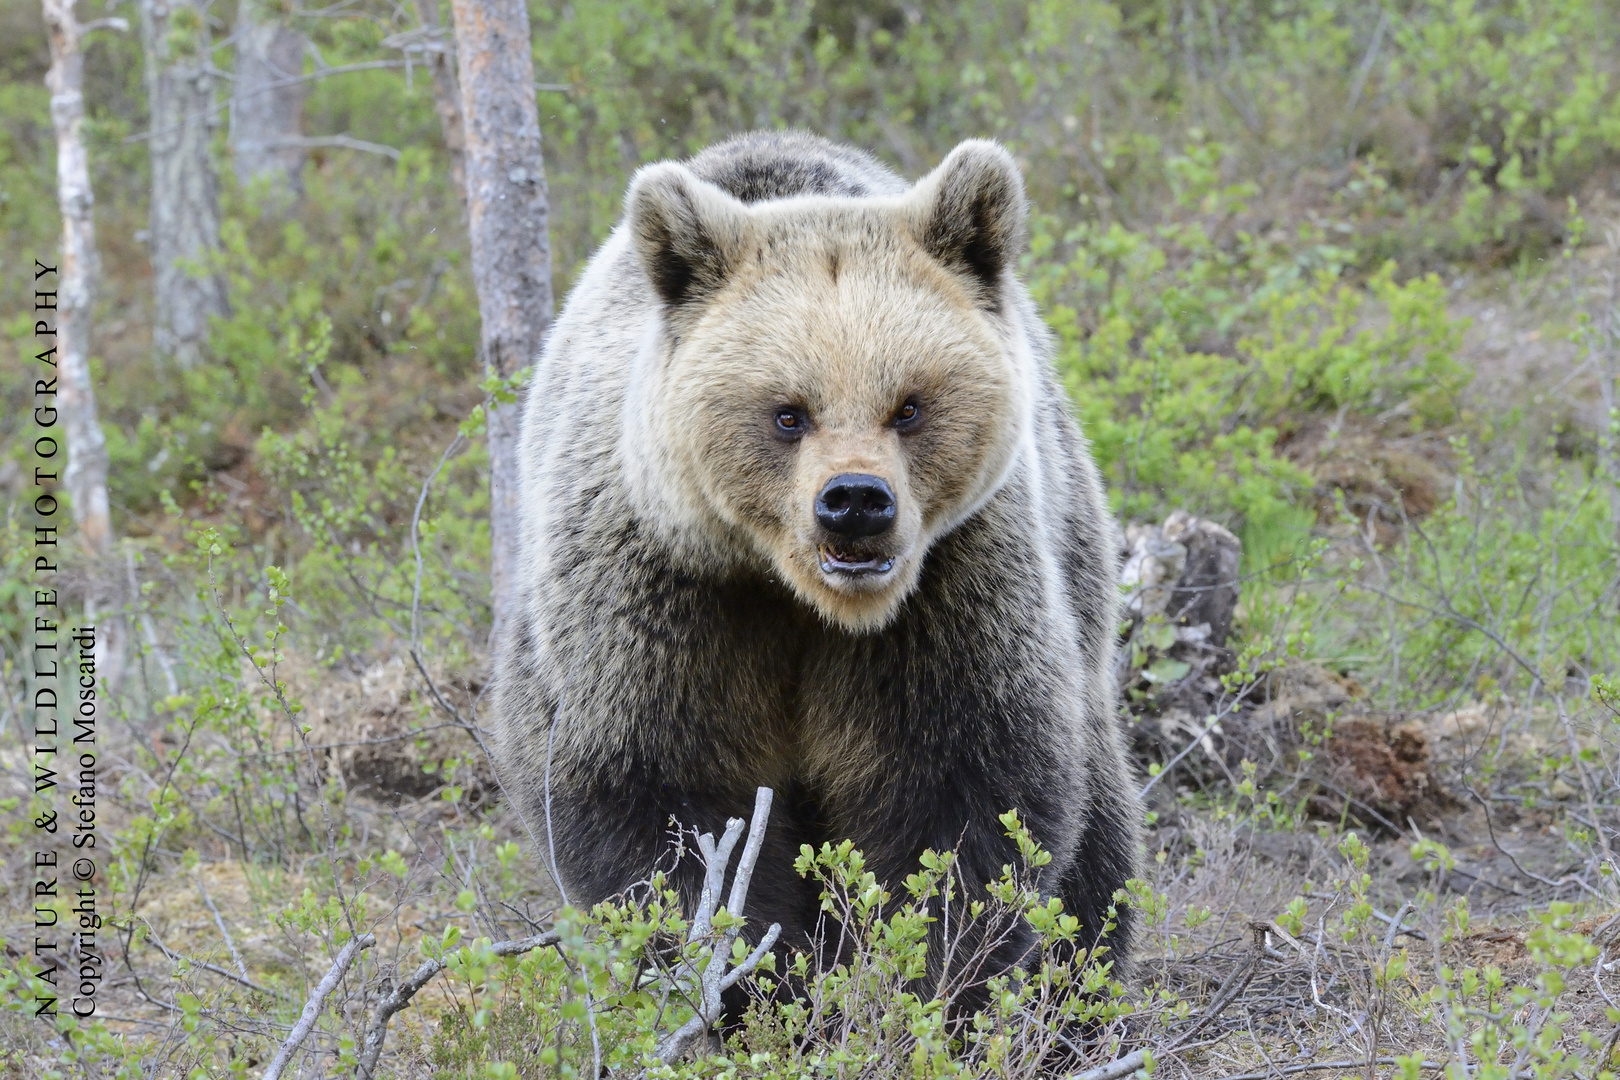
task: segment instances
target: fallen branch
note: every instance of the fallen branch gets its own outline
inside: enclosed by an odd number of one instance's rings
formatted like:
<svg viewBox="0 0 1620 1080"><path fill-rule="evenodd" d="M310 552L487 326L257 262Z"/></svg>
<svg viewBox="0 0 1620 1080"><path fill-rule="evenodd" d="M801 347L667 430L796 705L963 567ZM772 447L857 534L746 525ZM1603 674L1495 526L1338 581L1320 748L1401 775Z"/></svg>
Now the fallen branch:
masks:
<svg viewBox="0 0 1620 1080"><path fill-rule="evenodd" d="M1387 952L1392 949L1395 939L1403 930L1403 922L1406 915L1415 909L1411 902L1407 900L1398 908L1396 914L1388 920L1388 929L1383 944L1383 949Z"/></svg>
<svg viewBox="0 0 1620 1080"><path fill-rule="evenodd" d="M388 1027L392 1017L405 1008L417 992L448 966L446 960L430 958L424 961L407 980L397 985L391 994L378 1005L363 1042L356 1073L359 1080L371 1080L385 1042ZM541 947L555 945L560 938L557 932L549 931L525 938L495 943L489 948L497 956L519 955Z"/></svg>
<svg viewBox="0 0 1620 1080"><path fill-rule="evenodd" d="M1220 1015L1232 1001L1242 994L1254 977L1265 948L1265 934L1270 928L1266 923L1251 923L1252 947L1242 964L1231 972L1219 988L1211 1001L1201 1012L1193 1024L1170 1044L1168 1050L1174 1050L1185 1044ZM1089 1072L1082 1078L1078 1077L1074 1080L1092 1080Z"/></svg>
<svg viewBox="0 0 1620 1080"><path fill-rule="evenodd" d="M687 946L699 945L709 940L731 854L746 825L749 834L738 864L725 910L739 920L715 940L704 945L699 955L680 966L674 979L679 987L685 977L687 996L694 1001L695 1016L660 1040L656 1054L663 1064L673 1064L701 1039L721 1016L721 994L755 968L777 941L781 925L772 923L750 955L727 971L732 948L739 935L751 877L763 843L773 797L772 788L759 787L751 823L731 818L718 845L710 833L698 836L698 845L706 863L706 873L700 900L688 934Z"/></svg>
<svg viewBox="0 0 1620 1080"><path fill-rule="evenodd" d="M360 952L376 943L375 935L367 934L351 939L342 949L326 975L317 986L304 1007L301 1016L264 1075L263 1080L277 1080L316 1023L325 999L336 986Z"/></svg>
<svg viewBox="0 0 1620 1080"><path fill-rule="evenodd" d="M1073 1074L1068 1080L1119 1080L1135 1072L1145 1065L1148 1053L1146 1049L1140 1049L1109 1063L1078 1074Z"/></svg>
<svg viewBox="0 0 1620 1080"><path fill-rule="evenodd" d="M1242 1074L1220 1078L1220 1080L1269 1080L1280 1075L1284 1076L1315 1071L1324 1071L1336 1069L1363 1069L1367 1067L1367 1059L1306 1063L1273 1069L1269 1072ZM1418 1068L1425 1070L1443 1070L1446 1066L1442 1063L1426 1061L1419 1062ZM1399 1064L1399 1059L1392 1057L1377 1057L1375 1063L1381 1065L1392 1065Z"/></svg>

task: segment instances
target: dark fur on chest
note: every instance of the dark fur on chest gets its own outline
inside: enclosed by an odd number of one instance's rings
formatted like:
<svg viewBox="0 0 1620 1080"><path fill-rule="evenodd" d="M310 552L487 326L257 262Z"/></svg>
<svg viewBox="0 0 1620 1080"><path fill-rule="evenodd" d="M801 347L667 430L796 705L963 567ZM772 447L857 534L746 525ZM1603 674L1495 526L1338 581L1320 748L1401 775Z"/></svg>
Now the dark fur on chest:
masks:
<svg viewBox="0 0 1620 1080"><path fill-rule="evenodd" d="M819 912L817 889L791 869L800 847L851 838L891 890L913 872L924 849L957 849L968 879L987 883L1018 857L997 819L1013 808L1054 856L1048 887L1095 932L1103 925L1112 894L1132 871L1134 838L1106 742L1092 738L1086 727L1112 718L1077 715L1072 673L1080 666L1076 643L1050 640L1050 621L1028 617L1038 604L1025 553L994 535L989 525L969 523L936 546L920 587L891 626L871 635L854 635L826 626L768 576L715 581L678 570L649 545L617 586L612 648L580 656L570 683L589 695L564 702L551 748L549 816L542 791L528 790L531 820L552 822L560 870L576 905L618 894L668 861L674 830L721 833L728 817L748 817L757 785L771 786L778 796L749 907L752 927L781 922L788 947L808 948ZM701 867L689 855L674 880L695 901Z"/></svg>

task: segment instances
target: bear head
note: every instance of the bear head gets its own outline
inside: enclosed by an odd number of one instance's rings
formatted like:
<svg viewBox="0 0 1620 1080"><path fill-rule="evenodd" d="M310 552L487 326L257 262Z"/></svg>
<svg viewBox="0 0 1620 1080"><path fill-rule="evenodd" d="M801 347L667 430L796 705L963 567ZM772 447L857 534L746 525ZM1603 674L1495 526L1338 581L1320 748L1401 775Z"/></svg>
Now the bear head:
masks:
<svg viewBox="0 0 1620 1080"><path fill-rule="evenodd" d="M660 520L680 519L696 558L721 564L764 563L830 623L861 633L886 625L916 585L931 544L985 504L1004 482L1030 430L1037 368L1014 264L1024 245L1025 199L1021 176L1011 157L995 143L972 141L959 145L938 168L903 194L863 197L806 195L746 205L678 163L660 163L639 171L627 196L630 240L662 307L658 330L641 352L625 409L623 440L646 484L660 492Z"/></svg>

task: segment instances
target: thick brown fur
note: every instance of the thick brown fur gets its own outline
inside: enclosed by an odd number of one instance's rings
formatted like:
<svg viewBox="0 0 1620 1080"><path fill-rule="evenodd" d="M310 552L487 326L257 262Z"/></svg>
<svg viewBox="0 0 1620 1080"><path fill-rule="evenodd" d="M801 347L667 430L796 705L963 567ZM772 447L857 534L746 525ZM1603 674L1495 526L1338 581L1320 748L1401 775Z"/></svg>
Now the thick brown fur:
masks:
<svg viewBox="0 0 1620 1080"><path fill-rule="evenodd" d="M967 142L912 187L864 154L801 134L743 136L687 161L643 168L629 188L626 219L591 262L556 323L528 394L522 449L523 552L518 603L497 670L503 774L575 906L601 900L644 878L667 852L671 825L718 833L729 816L747 817L757 785L773 786L778 798L746 913L753 933L778 921L788 946L805 948L819 911L816 890L791 868L800 844L852 838L882 881L897 890L924 850L959 848L967 881L990 882L1017 856L997 817L1013 807L1054 857L1041 880L1095 939L1137 859L1140 813L1114 713L1118 538L1090 453L1052 371L1049 336L1014 273L1026 218L1021 178L1010 156L993 143ZM811 507L824 483L841 472L881 476L895 491L896 525L855 554L890 560L887 572L855 575L827 571L828 538ZM1125 912L1107 941L1117 959L1127 956L1131 923ZM690 856L675 878L693 900L700 872ZM1015 963L1029 941L1015 933L1003 960Z"/></svg>

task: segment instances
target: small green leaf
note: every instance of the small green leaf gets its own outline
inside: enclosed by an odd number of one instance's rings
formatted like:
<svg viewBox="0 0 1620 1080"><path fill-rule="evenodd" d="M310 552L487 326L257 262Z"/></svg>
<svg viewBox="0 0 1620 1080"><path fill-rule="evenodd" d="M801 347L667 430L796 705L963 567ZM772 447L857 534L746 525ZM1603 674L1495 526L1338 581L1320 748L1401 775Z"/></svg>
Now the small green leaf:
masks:
<svg viewBox="0 0 1620 1080"><path fill-rule="evenodd" d="M1150 682L1160 685L1164 685L1175 682L1186 676L1191 669L1190 665L1186 662L1167 658L1162 658L1143 671L1143 677Z"/></svg>

